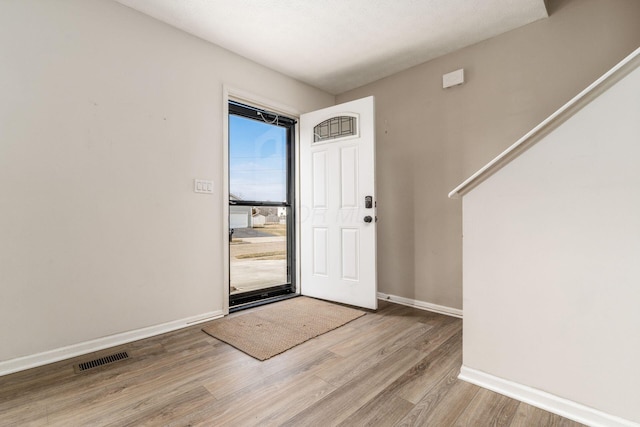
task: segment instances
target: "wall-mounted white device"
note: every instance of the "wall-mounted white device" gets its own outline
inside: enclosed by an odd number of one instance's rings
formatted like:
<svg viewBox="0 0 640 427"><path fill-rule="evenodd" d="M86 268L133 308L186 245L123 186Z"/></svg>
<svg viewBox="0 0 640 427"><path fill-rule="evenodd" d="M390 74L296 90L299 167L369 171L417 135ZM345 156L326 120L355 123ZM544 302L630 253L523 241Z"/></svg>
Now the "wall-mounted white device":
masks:
<svg viewBox="0 0 640 427"><path fill-rule="evenodd" d="M443 83L443 88L448 88L454 86L459 85L464 83L464 69L460 69L443 75L442 81Z"/></svg>
<svg viewBox="0 0 640 427"><path fill-rule="evenodd" d="M194 182L194 192L199 193L204 193L213 194L213 181L195 179Z"/></svg>

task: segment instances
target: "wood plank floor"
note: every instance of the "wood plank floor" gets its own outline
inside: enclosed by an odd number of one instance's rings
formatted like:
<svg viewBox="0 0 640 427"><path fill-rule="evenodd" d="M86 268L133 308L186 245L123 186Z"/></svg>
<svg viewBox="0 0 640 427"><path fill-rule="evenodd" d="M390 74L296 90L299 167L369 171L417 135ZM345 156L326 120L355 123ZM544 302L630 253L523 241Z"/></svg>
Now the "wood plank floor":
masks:
<svg viewBox="0 0 640 427"><path fill-rule="evenodd" d="M202 332L199 325L93 354L6 376L0 378L0 426L136 426L140 425L201 426L365 426L580 426L574 422L456 379L462 359L462 320L381 301L380 309L264 362L258 361ZM74 364L119 351L129 351L129 359L79 373L74 372Z"/></svg>

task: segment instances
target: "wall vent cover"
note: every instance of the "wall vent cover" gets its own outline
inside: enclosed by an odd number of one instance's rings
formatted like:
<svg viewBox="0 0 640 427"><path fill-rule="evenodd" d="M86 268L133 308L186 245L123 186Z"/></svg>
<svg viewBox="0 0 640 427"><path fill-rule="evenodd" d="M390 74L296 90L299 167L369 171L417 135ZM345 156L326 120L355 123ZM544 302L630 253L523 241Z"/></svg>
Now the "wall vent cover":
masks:
<svg viewBox="0 0 640 427"><path fill-rule="evenodd" d="M127 351L118 353L106 356L86 362L81 363L77 365L77 371L80 372L84 371L115 362L129 358Z"/></svg>

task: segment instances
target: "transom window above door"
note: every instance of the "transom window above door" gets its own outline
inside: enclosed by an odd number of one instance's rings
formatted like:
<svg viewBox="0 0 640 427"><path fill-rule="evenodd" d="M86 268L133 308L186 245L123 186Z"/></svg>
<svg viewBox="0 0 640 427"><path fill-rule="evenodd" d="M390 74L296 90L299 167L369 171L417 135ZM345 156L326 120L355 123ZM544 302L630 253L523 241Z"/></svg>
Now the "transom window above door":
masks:
<svg viewBox="0 0 640 427"><path fill-rule="evenodd" d="M358 127L357 118L353 116L340 116L331 118L320 123L313 128L314 138L314 143L321 142L358 135Z"/></svg>

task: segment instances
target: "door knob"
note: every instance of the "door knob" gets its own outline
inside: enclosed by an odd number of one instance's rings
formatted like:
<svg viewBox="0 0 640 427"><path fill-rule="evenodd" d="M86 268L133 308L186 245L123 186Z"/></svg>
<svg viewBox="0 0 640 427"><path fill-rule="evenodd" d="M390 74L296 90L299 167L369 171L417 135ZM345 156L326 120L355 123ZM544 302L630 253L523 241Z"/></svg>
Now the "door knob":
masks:
<svg viewBox="0 0 640 427"><path fill-rule="evenodd" d="M373 222L372 221L372 217L370 216L365 216L364 218L364 222L369 223Z"/></svg>

